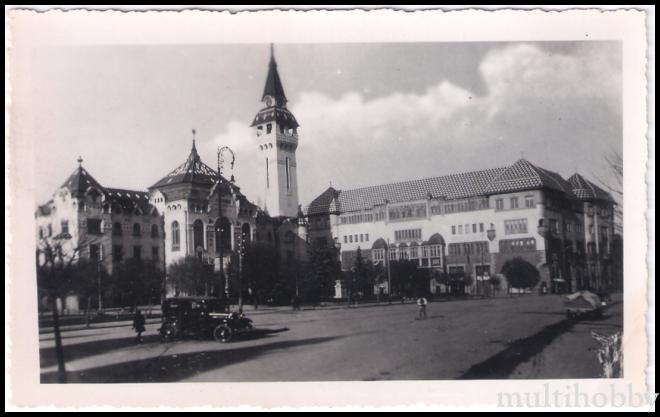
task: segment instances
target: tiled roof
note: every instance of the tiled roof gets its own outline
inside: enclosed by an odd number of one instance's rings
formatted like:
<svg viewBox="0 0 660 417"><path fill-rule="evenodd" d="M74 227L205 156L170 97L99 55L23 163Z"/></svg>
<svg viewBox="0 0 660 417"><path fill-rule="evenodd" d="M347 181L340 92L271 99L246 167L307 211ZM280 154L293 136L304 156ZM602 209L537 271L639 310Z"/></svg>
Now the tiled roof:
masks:
<svg viewBox="0 0 660 417"><path fill-rule="evenodd" d="M81 165L74 172L65 182L61 187L69 189L72 195L76 197L80 197L91 188L95 189L104 196L106 202L114 205L118 205L123 211L133 211L139 208L142 212L146 214L150 212L152 207L149 201L149 192L115 188L104 187L98 183ZM52 210L52 200L47 203L37 207L37 213L42 216L49 215Z"/></svg>
<svg viewBox="0 0 660 417"><path fill-rule="evenodd" d="M335 199L338 193L334 188L330 187L320 195L313 200L310 205L306 207L305 214L310 215L319 214L332 213L336 211L335 203Z"/></svg>
<svg viewBox="0 0 660 417"><path fill-rule="evenodd" d="M573 181L580 184L585 183L588 187L577 187L554 172L535 166L523 158L510 166L422 179L347 190L336 190L330 187L310 203L306 210L307 215L348 212L369 209L376 205L409 201L417 201L429 198L441 198L449 200L536 189L549 189L562 192L571 197L575 195L585 195L589 192L603 199L610 195L582 178L582 182ZM580 194L576 194L576 188Z"/></svg>
<svg viewBox="0 0 660 417"><path fill-rule="evenodd" d="M84 194L89 188L97 188L100 192L104 188L80 165L71 175L65 182L62 187L69 189L72 195L77 196Z"/></svg>
<svg viewBox="0 0 660 417"><path fill-rule="evenodd" d="M587 201L590 200L602 200L611 202L615 202L611 194L587 180L581 175L576 173L568 179L568 181L572 187L572 191L576 198Z"/></svg>
<svg viewBox="0 0 660 417"><path fill-rule="evenodd" d="M149 188L156 188L179 183L192 183L202 185L212 185L216 182L217 176L216 171L202 162L197 152L193 141L193 146L187 160Z"/></svg>
<svg viewBox="0 0 660 417"><path fill-rule="evenodd" d="M152 207L149 202L149 196L148 192L113 188L104 188L106 200L107 201L120 206L122 210L131 211L138 208L145 214L149 212Z"/></svg>
<svg viewBox="0 0 660 417"><path fill-rule="evenodd" d="M435 198L456 199L469 197L483 194L485 188L492 179L501 172L502 168L497 168L436 177L409 181L340 191L338 198L338 209L342 212L346 212L366 209L385 202L392 203L420 200L430 197Z"/></svg>
<svg viewBox="0 0 660 417"><path fill-rule="evenodd" d="M525 159L520 159L516 163L505 170L491 182L485 191L488 194L495 194L503 192L512 192L543 188L552 189L570 194L571 188L570 184L558 174L535 166Z"/></svg>
<svg viewBox="0 0 660 417"><path fill-rule="evenodd" d="M365 209L387 202L392 203L420 200L430 197L434 198L457 199L481 195L491 180L503 172L507 168L496 168L483 170L422 179L340 191L330 188L318 197L308 206L307 214L321 214L327 212L347 212ZM336 196L333 200L333 191Z"/></svg>
<svg viewBox="0 0 660 417"><path fill-rule="evenodd" d="M275 121L279 124L288 128L297 128L299 125L293 114L288 109L280 107L268 107L260 110L253 120L251 126L256 126L256 125L268 122Z"/></svg>

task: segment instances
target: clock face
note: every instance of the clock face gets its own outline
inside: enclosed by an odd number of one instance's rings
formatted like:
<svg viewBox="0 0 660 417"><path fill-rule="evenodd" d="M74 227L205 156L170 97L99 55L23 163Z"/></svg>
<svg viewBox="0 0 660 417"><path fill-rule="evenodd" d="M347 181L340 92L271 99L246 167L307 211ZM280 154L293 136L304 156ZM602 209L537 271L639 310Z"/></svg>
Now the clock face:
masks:
<svg viewBox="0 0 660 417"><path fill-rule="evenodd" d="M268 107L270 107L274 105L274 101L275 101L273 97L269 95L268 94L265 98L265 102Z"/></svg>

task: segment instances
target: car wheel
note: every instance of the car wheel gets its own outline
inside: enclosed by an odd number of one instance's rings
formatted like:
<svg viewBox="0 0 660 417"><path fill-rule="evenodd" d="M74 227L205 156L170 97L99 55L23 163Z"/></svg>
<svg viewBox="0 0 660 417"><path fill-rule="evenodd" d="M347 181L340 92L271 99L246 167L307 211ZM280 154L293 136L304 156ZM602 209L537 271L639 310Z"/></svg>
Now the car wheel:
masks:
<svg viewBox="0 0 660 417"><path fill-rule="evenodd" d="M165 323L160 330L162 340L168 342L166 341L171 341L175 339L176 337L176 326L170 323Z"/></svg>
<svg viewBox="0 0 660 417"><path fill-rule="evenodd" d="M225 343L229 342L231 339L233 335L233 331L232 330L229 326L222 324L224 325L219 325L214 329L213 333L214 339L220 342Z"/></svg>

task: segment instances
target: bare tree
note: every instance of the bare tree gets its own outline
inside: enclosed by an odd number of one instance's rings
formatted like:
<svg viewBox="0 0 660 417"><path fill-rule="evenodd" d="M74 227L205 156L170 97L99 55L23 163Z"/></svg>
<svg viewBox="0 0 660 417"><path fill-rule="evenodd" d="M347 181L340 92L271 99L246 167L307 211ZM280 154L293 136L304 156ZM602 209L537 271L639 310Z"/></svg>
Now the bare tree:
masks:
<svg viewBox="0 0 660 417"><path fill-rule="evenodd" d="M80 290L89 276L86 265L78 265L80 250L84 243L70 249L66 249L61 240L54 240L42 239L36 252L37 282L39 296L47 299L52 312L56 355L58 366L59 382L66 382L66 375L63 349L61 339L59 319L58 300L62 300L73 291Z"/></svg>
<svg viewBox="0 0 660 417"><path fill-rule="evenodd" d="M623 159L621 151L611 147L604 157L606 177L602 177L594 174L594 176L613 196L617 204L615 210L615 222L620 232L622 232L623 224Z"/></svg>

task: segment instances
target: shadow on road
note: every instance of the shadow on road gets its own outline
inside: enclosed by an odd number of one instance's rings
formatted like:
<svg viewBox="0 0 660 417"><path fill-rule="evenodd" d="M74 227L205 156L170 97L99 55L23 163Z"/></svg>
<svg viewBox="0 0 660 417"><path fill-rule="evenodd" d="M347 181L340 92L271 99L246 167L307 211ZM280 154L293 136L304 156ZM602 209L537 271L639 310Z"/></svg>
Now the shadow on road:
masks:
<svg viewBox="0 0 660 417"><path fill-rule="evenodd" d="M98 355L112 351L136 345L135 340L135 336L100 340L64 345L64 351L65 361L80 359L91 356ZM259 328L249 334L241 335L239 339L249 339L251 340L268 337L272 335L290 330L287 328L269 329ZM55 346L40 349L40 365L42 368L57 365L55 350ZM142 336L142 345L153 343L159 343L161 340L160 335L154 334ZM200 340L200 337L185 337L181 341L191 341ZM72 338L84 336L69 336Z"/></svg>
<svg viewBox="0 0 660 417"><path fill-rule="evenodd" d="M65 362L105 353L110 351L124 348L136 345L135 340L135 336L129 337L98 340L73 344L64 344L63 349ZM40 349L40 365L42 368L56 365L57 361L55 351L55 346ZM160 342L160 335L146 335L142 337L143 344Z"/></svg>
<svg viewBox="0 0 660 417"><path fill-rule="evenodd" d="M74 327L67 327L63 326L60 331L63 333L75 331L81 331L93 329L108 329L124 327L132 327L132 321L124 321L122 322L117 322L117 324L110 325L106 325L106 323L96 323L92 324L88 327L85 325ZM39 329L39 335L48 334L53 334L54 332L53 327L44 327ZM162 322L159 320L148 319L145 325L158 324Z"/></svg>
<svg viewBox="0 0 660 417"><path fill-rule="evenodd" d="M67 371L67 381L71 383L125 383L148 382L175 382L195 375L199 373L216 370L220 368L244 361L249 360L271 351L329 342L344 336L313 338L300 340L275 342L256 346L239 347L228 349L189 353L155 357L108 365L81 371ZM57 371L41 374L41 383L58 383Z"/></svg>
<svg viewBox="0 0 660 417"><path fill-rule="evenodd" d="M471 367L457 379L503 379L509 377L517 366L529 360L538 354L558 337L563 334L570 331L577 323L595 323L603 320L607 320L610 316L604 315L599 318L591 318L587 321L583 321L579 319L566 319L551 325L545 327L539 332L531 336L516 340L509 344L506 349L480 363L476 364Z"/></svg>
<svg viewBox="0 0 660 417"><path fill-rule="evenodd" d="M107 334L107 332L104 332L100 333L95 333L85 334L73 335L61 336L62 341L63 340L68 339L74 339L83 338L102 335ZM47 338L43 338L39 339L40 342L53 341L55 337L45 337Z"/></svg>

